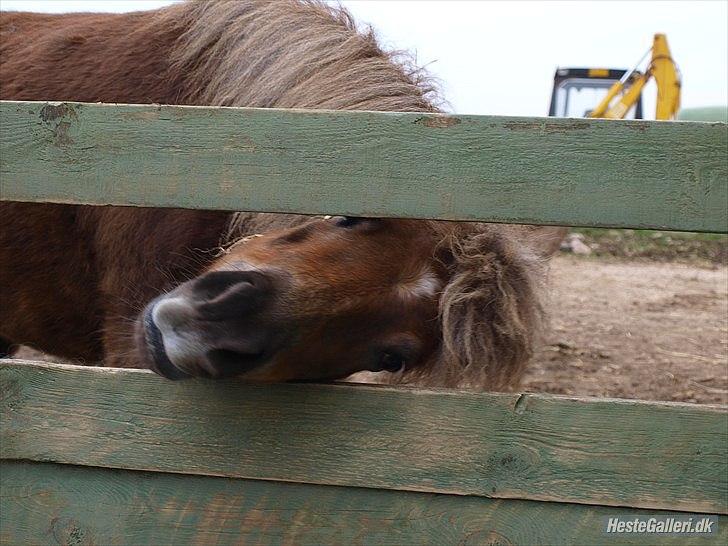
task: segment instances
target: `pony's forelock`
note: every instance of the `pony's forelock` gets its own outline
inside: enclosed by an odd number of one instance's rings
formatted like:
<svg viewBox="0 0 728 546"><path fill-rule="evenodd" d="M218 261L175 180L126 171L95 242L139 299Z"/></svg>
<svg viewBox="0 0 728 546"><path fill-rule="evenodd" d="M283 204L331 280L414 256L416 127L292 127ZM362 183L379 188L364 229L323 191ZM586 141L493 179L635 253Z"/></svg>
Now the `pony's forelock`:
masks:
<svg viewBox="0 0 728 546"><path fill-rule="evenodd" d="M422 385L501 390L517 387L543 330L544 321L543 284L545 277L545 259L518 240L508 226L480 224L476 227L453 230L443 238L442 249L447 257L450 277L440 296L439 303L439 316L442 337L440 350L431 361L397 379L398 382L412 382Z"/></svg>

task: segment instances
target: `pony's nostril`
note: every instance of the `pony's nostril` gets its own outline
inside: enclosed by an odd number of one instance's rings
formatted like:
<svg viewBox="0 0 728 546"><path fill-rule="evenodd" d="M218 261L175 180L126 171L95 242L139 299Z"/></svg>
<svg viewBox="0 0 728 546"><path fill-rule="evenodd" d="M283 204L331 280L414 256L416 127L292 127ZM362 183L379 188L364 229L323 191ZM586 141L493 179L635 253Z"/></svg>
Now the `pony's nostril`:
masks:
<svg viewBox="0 0 728 546"><path fill-rule="evenodd" d="M239 285L248 285L262 288L264 284L264 274L254 271L215 271L206 274L197 279L194 284L193 289L195 296L205 300L213 299L221 295L230 289Z"/></svg>
<svg viewBox="0 0 728 546"><path fill-rule="evenodd" d="M265 273L254 271L219 271L209 273L199 278L194 284L192 297L195 302L196 309L204 319L218 321L237 319L259 309L264 304L271 292L272 282Z"/></svg>

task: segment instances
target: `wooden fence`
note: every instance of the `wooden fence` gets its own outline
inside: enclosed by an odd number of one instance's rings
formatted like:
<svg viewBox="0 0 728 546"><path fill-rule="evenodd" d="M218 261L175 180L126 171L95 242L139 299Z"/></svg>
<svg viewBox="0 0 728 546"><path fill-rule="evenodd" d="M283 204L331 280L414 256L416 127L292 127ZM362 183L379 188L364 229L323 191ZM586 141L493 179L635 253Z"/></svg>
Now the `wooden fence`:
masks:
<svg viewBox="0 0 728 546"><path fill-rule="evenodd" d="M149 372L6 360L0 364L0 544L528 544L724 544L728 539L728 416L727 407L521 394L474 393L340 384L251 386L229 381L167 381ZM457 219L727 232L728 228L728 130L725 124L488 117L359 112L329 112L62 103L0 102L0 198L8 200ZM711 514L718 530L709 536L604 534L609 517Z"/></svg>

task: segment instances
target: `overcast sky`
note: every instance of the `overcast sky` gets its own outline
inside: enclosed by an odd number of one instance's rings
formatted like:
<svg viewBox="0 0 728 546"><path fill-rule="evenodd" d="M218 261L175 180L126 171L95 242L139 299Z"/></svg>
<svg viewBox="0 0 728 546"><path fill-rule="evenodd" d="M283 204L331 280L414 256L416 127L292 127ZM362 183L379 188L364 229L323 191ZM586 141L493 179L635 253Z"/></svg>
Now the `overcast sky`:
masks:
<svg viewBox="0 0 728 546"><path fill-rule="evenodd" d="M348 8L362 25L371 24L386 47L409 50L416 55L417 62L438 78L450 109L459 113L517 115L546 115L556 66L631 67L649 47L655 32L666 32L673 55L683 74L682 107L691 107L728 104L728 0L650 1L490 1L344 0L340 3ZM157 0L0 0L1 9L55 12L76 11L124 11L155 8L173 2ZM654 87L645 91L646 117L654 117Z"/></svg>

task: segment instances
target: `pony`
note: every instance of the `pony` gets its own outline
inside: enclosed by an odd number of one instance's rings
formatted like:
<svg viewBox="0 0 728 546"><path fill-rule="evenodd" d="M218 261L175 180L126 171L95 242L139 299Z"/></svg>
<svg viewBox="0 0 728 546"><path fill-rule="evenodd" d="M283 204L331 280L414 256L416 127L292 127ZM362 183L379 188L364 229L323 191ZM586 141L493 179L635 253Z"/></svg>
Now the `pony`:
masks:
<svg viewBox="0 0 728 546"><path fill-rule="evenodd" d="M506 389L518 384L543 324L542 283L546 252L539 252L524 229L506 225L347 217L312 217L277 214L4 202L0 203L0 351L9 356L21 343L72 361L110 366L148 368L170 379L235 377L256 382L335 380L370 372L367 381L497 389ZM0 99L432 112L439 112L437 93L430 79L403 55L382 50L371 30L360 30L346 11L315 0L184 1L152 12L50 15L16 12L0 14Z"/></svg>

